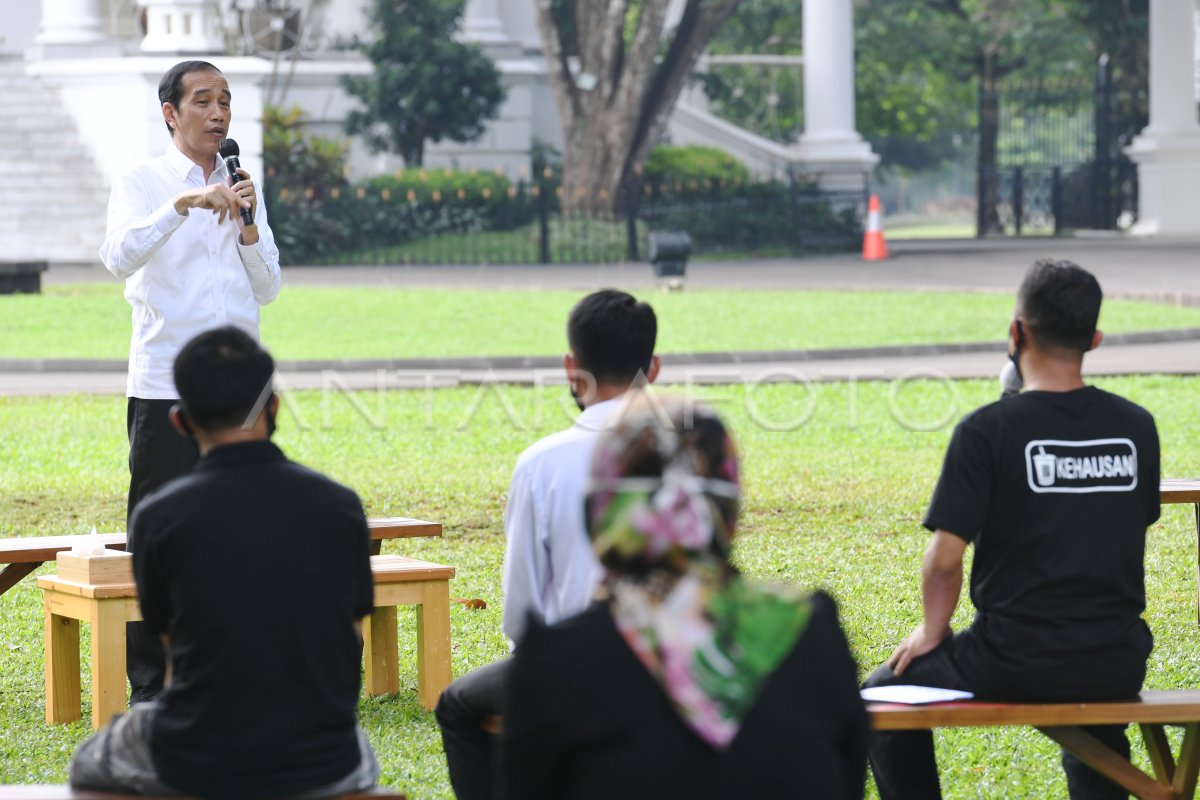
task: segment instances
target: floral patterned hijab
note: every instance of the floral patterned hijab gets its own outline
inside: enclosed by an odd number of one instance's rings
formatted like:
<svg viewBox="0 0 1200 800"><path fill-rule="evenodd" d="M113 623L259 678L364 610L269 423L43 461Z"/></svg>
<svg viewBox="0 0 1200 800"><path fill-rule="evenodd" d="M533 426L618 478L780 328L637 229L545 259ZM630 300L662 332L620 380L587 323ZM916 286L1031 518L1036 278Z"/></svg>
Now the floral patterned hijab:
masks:
<svg viewBox="0 0 1200 800"><path fill-rule="evenodd" d="M758 585L743 579L729 563L730 544L737 517L740 488L737 457L731 439L714 412L687 399L661 397L646 391L637 393L613 425L598 438L587 505L588 530L596 552L607 572L605 584L617 629L638 658L661 685L688 726L716 750L728 749L764 684L806 629L811 610L806 598L785 588Z"/></svg>

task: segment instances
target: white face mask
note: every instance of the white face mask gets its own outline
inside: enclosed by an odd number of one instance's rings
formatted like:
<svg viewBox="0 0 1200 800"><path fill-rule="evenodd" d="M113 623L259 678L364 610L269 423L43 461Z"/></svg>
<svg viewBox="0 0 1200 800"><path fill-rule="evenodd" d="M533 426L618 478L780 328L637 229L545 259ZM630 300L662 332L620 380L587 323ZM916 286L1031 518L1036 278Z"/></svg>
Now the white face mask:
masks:
<svg viewBox="0 0 1200 800"><path fill-rule="evenodd" d="M999 375L999 378L1002 390L1002 397L1004 397L1015 394L1021 391L1023 387L1023 379L1018 369L1014 359L1009 358L1005 363Z"/></svg>
<svg viewBox="0 0 1200 800"><path fill-rule="evenodd" d="M1023 339L1022 322L1018 320L1013 323L1016 327L1016 344L1013 352L1009 356L999 375L1002 391L1001 398L1020 393L1024 384L1019 365L1019 361Z"/></svg>

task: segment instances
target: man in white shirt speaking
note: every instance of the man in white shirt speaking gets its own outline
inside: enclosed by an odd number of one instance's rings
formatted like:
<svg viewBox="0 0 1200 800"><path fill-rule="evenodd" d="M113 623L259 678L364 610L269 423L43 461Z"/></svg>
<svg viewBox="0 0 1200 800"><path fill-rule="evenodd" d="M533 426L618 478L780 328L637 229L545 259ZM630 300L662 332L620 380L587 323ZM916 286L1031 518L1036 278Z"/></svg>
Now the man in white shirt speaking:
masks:
<svg viewBox="0 0 1200 800"><path fill-rule="evenodd" d="M504 603L502 623L506 636L517 645L531 615L548 625L581 612L590 605L603 573L586 532L584 506L592 452L598 433L616 416L629 389L655 381L660 363L654 351L658 323L652 307L624 292L609 289L592 293L578 302L569 315L567 330L570 353L563 358L570 391L582 413L573 426L536 442L519 457L511 480L504 520L506 539L503 579ZM492 797L493 736L482 729L483 720L500 713L507 690L508 660L478 668L452 683L444 692L436 710L454 791L459 800L475 800Z"/></svg>
<svg viewBox="0 0 1200 800"><path fill-rule="evenodd" d="M280 287L279 254L256 186L243 168L231 177L218 152L218 143L228 136L232 98L228 83L216 67L205 61L184 61L167 70L158 86L162 113L171 138L165 154L122 175L113 186L109 204L106 236L99 255L110 272L126 281L125 297L132 307L133 326L127 387L130 482L127 511L130 516L139 501L167 482L189 471L198 459L197 444L178 435L169 423L169 410L179 400L172 376L173 361L184 344L205 330L231 324L258 338L259 308L275 299ZM128 669L134 702L149 701L161 690L164 666L161 645L136 624L130 626Z"/></svg>

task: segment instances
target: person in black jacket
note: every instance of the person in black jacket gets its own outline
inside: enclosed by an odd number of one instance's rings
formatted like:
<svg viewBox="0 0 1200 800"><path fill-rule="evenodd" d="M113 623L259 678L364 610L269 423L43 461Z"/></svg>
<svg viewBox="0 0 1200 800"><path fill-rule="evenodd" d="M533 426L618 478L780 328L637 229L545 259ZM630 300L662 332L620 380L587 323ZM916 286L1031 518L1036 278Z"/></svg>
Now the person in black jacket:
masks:
<svg viewBox="0 0 1200 800"><path fill-rule="evenodd" d="M724 427L712 412L684 401L641 394L597 442L587 503L588 532L605 572L603 600L578 616L547 628L533 621L515 652L501 748L500 796L511 799L772 797L861 798L865 781L867 718L856 685L856 668L830 598L746 580L728 562L740 495L736 455Z"/></svg>

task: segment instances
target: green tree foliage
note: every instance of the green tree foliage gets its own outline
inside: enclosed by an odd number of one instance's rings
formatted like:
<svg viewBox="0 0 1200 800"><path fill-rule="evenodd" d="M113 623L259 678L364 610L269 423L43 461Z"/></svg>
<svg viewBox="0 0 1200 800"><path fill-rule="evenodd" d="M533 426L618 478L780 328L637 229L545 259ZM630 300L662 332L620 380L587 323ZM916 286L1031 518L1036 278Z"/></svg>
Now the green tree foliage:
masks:
<svg viewBox="0 0 1200 800"><path fill-rule="evenodd" d="M1114 83L1118 90L1116 94L1115 120L1121 144L1125 144L1148 123L1149 21L1149 0L1075 0L1068 5L1071 16L1089 33L1094 61L1102 54L1109 54Z"/></svg>
<svg viewBox="0 0 1200 800"><path fill-rule="evenodd" d="M803 132L802 107L802 72L798 67L747 65L712 65L699 76L711 104L718 114L762 135L780 142L795 142ZM793 0L742 0L738 12L725 23L714 38L709 50L713 56L742 54L801 56L801 5Z"/></svg>
<svg viewBox="0 0 1200 800"><path fill-rule="evenodd" d="M1136 82L1145 78L1146 0L855 0L857 122L860 130L888 165L916 169L933 167L954 152L956 136L967 140L978 127L978 86L1010 78L1033 80L1091 79L1100 53L1111 52L1118 79ZM801 52L801 6L793 0L743 0L738 13L718 33L711 48L712 53L797 54ZM768 136L775 134L757 122L752 109L761 109L772 93L766 67L721 67L704 76L706 90L718 113ZM775 76L778 118L786 141L797 138L803 133L803 111L795 104L794 72Z"/></svg>
<svg viewBox="0 0 1200 800"><path fill-rule="evenodd" d="M373 0L370 11L369 26L372 38L362 49L375 67L372 76L344 76L343 85L365 108L349 113L345 127L350 134L361 134L373 152L389 151L399 153L410 167L423 164L425 142L446 139L458 142L472 141L482 135L487 120L494 119L505 96L497 68L476 46L455 40L466 0Z"/></svg>

